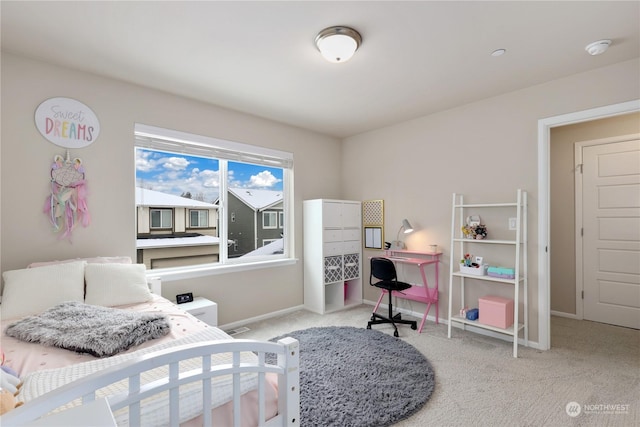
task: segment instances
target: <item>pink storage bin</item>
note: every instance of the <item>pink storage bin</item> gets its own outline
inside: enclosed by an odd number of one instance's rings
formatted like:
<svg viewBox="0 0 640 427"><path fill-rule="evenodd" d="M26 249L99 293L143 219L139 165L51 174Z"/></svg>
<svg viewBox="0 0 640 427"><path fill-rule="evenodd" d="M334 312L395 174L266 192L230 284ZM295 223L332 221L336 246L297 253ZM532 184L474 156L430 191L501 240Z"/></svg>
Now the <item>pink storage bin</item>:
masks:
<svg viewBox="0 0 640 427"><path fill-rule="evenodd" d="M495 296L486 296L479 299L479 317L478 322L487 325L505 329L511 327L514 322L514 301L511 299Z"/></svg>

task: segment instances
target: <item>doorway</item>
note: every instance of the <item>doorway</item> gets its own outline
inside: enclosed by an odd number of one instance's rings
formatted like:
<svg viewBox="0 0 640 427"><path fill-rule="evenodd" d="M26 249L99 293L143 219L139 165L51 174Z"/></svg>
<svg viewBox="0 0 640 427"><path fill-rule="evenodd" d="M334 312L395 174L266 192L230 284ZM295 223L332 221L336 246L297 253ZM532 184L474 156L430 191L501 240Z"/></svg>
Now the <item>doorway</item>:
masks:
<svg viewBox="0 0 640 427"><path fill-rule="evenodd" d="M538 302L539 315L538 317L539 337L538 347L544 351L551 347L550 321L551 313L550 288L550 243L551 239L550 230L550 159L551 129L558 127L585 122L632 113L640 112L640 99L628 102L542 119L538 121L538 190L539 194L538 213Z"/></svg>

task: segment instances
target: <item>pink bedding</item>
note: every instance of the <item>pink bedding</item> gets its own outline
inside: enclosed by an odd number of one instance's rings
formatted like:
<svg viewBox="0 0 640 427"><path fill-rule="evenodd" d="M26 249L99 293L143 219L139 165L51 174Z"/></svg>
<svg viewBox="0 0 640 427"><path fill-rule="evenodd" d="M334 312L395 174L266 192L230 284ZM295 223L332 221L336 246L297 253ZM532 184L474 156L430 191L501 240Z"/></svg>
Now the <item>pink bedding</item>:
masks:
<svg viewBox="0 0 640 427"><path fill-rule="evenodd" d="M2 338L2 349L5 354L5 365L15 370L21 376L37 370L56 368L92 360L96 358L88 354L83 354L53 347L44 347L38 344L24 342L5 335L5 328L20 319L6 319L1 322ZM147 312L162 312L169 316L171 323L171 332L162 338L148 341L142 345L129 349L127 353L152 346L164 341L183 337L210 326L187 313L165 298L152 294L153 301L115 307Z"/></svg>
<svg viewBox="0 0 640 427"><path fill-rule="evenodd" d="M1 322L2 338L2 349L5 354L5 365L15 370L21 377L38 370L58 368L88 361L95 360L94 356L72 352L68 350L51 347L44 347L38 344L24 342L5 335L6 327L20 319L6 319ZM116 307L146 312L161 312L168 315L171 323L171 332L162 338L151 340L139 346L130 349L123 353L128 353L174 339L180 338L211 327L164 298L154 294L152 301ZM252 391L242 396L242 426L253 426L258 425L257 414L257 391ZM266 397L267 405L266 409L267 419L277 415L277 376L268 373L267 378ZM232 424L233 402L230 402L213 410L213 419L221 425ZM201 418L199 417L182 425L187 426L196 426L201 425Z"/></svg>

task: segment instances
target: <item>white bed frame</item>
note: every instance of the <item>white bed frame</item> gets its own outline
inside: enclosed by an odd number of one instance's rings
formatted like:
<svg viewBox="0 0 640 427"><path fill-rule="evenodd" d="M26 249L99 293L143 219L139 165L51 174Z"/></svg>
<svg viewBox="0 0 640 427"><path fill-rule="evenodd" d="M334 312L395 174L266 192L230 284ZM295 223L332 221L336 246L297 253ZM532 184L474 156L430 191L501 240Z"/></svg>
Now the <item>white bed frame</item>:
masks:
<svg viewBox="0 0 640 427"><path fill-rule="evenodd" d="M168 390L170 402L170 426L179 426L179 399L178 386L201 381L203 400L203 426L216 426L216 421L211 414L211 378L233 374L233 414L234 426L241 426L240 396L240 373L258 373L258 411L261 426L300 426L299 361L299 342L292 338L284 338L277 343L249 340L235 339L197 343L154 352L79 379L34 399L2 416L1 423L3 427L20 426L30 423L75 400L82 399L83 406L97 400L96 391L104 387L128 378L128 391L119 395L108 396L107 401L112 412L128 406L129 426L141 426L140 401L149 397ZM265 421L265 388L268 384L265 379L266 373L275 373L278 377L278 416ZM168 377L141 386L141 374L147 371L165 365L169 373ZM232 353L233 364L211 365L211 353ZM200 368L180 373L178 365L180 360L200 358ZM240 352L254 352L258 354L257 363L240 363ZM265 353L277 353L277 364L265 363Z"/></svg>

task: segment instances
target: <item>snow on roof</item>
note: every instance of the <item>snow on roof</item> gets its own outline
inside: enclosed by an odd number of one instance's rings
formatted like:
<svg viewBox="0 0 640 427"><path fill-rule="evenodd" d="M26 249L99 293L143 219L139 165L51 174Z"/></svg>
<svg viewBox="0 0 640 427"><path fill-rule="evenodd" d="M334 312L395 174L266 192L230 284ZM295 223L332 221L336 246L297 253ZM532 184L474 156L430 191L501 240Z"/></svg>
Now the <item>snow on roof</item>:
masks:
<svg viewBox="0 0 640 427"><path fill-rule="evenodd" d="M143 249L171 247L201 246L208 245L219 245L220 240L219 237L209 236L205 235L190 237L159 238L137 239L136 242L136 249Z"/></svg>
<svg viewBox="0 0 640 427"><path fill-rule="evenodd" d="M281 238L250 252L246 254L242 255L242 257L256 256L265 255L282 254L284 250L284 240L285 239Z"/></svg>
<svg viewBox="0 0 640 427"><path fill-rule="evenodd" d="M246 204L256 210L263 209L283 201L283 192L279 191L243 188L229 188L228 191L232 193Z"/></svg>
<svg viewBox="0 0 640 427"><path fill-rule="evenodd" d="M136 206L170 207L186 207L199 208L218 209L217 205L204 202L157 191L145 189L140 187L136 187Z"/></svg>

